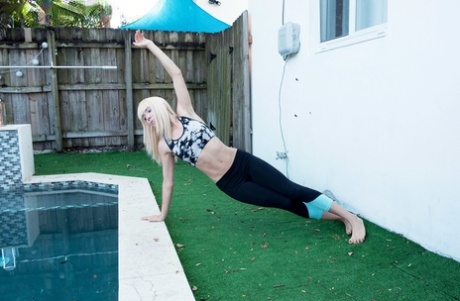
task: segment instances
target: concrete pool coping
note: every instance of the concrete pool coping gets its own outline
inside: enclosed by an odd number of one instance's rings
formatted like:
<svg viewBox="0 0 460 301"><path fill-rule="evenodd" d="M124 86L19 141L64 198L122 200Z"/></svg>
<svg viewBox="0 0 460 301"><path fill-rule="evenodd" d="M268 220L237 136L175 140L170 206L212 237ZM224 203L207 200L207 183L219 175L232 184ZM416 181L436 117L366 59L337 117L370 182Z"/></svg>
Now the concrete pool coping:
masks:
<svg viewBox="0 0 460 301"><path fill-rule="evenodd" d="M142 215L158 214L160 211L147 179L143 178L120 176L97 173L79 173L75 174L64 174L40 176L33 176L23 182L26 184L42 183L68 181L85 181L118 185L119 194L118 205L119 218L118 227L119 295L119 301L150 301L159 300L163 301L176 300L184 301L195 300L171 238L164 222L154 223L145 222L140 219Z"/></svg>

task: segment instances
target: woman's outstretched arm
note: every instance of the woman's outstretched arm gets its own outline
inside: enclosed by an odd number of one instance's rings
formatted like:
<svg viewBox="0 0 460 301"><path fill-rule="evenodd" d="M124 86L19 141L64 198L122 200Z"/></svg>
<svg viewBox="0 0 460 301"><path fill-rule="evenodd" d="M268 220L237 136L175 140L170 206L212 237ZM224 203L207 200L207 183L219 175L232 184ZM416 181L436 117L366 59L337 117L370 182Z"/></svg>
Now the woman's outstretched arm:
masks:
<svg viewBox="0 0 460 301"><path fill-rule="evenodd" d="M166 220L168 215L172 200L174 184L174 167L175 161L174 156L166 145L163 139L160 143L160 150L161 156L163 181L162 184L162 195L161 210L159 215L154 215L142 217L142 219L147 221L154 222L160 222Z"/></svg>
<svg viewBox="0 0 460 301"><path fill-rule="evenodd" d="M172 79L174 88L177 98L178 105L177 112L179 115L183 115L193 117L196 115L193 108L190 96L184 78L183 78L181 70L154 42L144 37L143 33L138 30L135 34L135 40L133 44L138 47L146 48L158 59L169 75Z"/></svg>

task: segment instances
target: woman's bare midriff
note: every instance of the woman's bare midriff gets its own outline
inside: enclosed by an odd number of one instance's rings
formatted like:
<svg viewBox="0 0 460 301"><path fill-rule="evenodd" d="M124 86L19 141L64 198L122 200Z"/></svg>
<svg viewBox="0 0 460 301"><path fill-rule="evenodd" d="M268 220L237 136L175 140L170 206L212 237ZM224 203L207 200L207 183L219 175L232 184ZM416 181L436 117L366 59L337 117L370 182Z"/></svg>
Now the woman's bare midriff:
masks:
<svg viewBox="0 0 460 301"><path fill-rule="evenodd" d="M234 160L237 151L235 148L229 147L224 144L216 137L214 137L208 142L202 151L195 166L198 169L204 173L216 183L230 168Z"/></svg>

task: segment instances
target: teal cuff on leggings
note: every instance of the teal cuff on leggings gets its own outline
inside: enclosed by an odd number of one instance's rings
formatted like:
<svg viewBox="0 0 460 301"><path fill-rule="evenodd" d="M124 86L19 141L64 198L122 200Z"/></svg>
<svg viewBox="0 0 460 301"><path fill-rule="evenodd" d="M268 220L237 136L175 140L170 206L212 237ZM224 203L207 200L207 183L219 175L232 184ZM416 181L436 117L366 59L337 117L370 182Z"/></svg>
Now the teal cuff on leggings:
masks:
<svg viewBox="0 0 460 301"><path fill-rule="evenodd" d="M309 213L309 217L313 219L321 219L324 211L328 211L331 207L333 202L330 198L323 194L322 194L312 201L305 204L307 208Z"/></svg>

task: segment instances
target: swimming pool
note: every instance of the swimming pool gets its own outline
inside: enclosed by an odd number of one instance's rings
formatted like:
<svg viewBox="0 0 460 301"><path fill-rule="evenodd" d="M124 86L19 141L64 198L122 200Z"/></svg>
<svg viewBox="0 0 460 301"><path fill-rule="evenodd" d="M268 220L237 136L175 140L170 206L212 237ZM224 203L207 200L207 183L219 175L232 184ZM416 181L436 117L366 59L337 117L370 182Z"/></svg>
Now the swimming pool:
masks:
<svg viewBox="0 0 460 301"><path fill-rule="evenodd" d="M22 189L5 193L0 198L0 245L1 251L0 288L1 300L118 300L118 186L80 181L70 181L68 182L44 183L25 185Z"/></svg>

